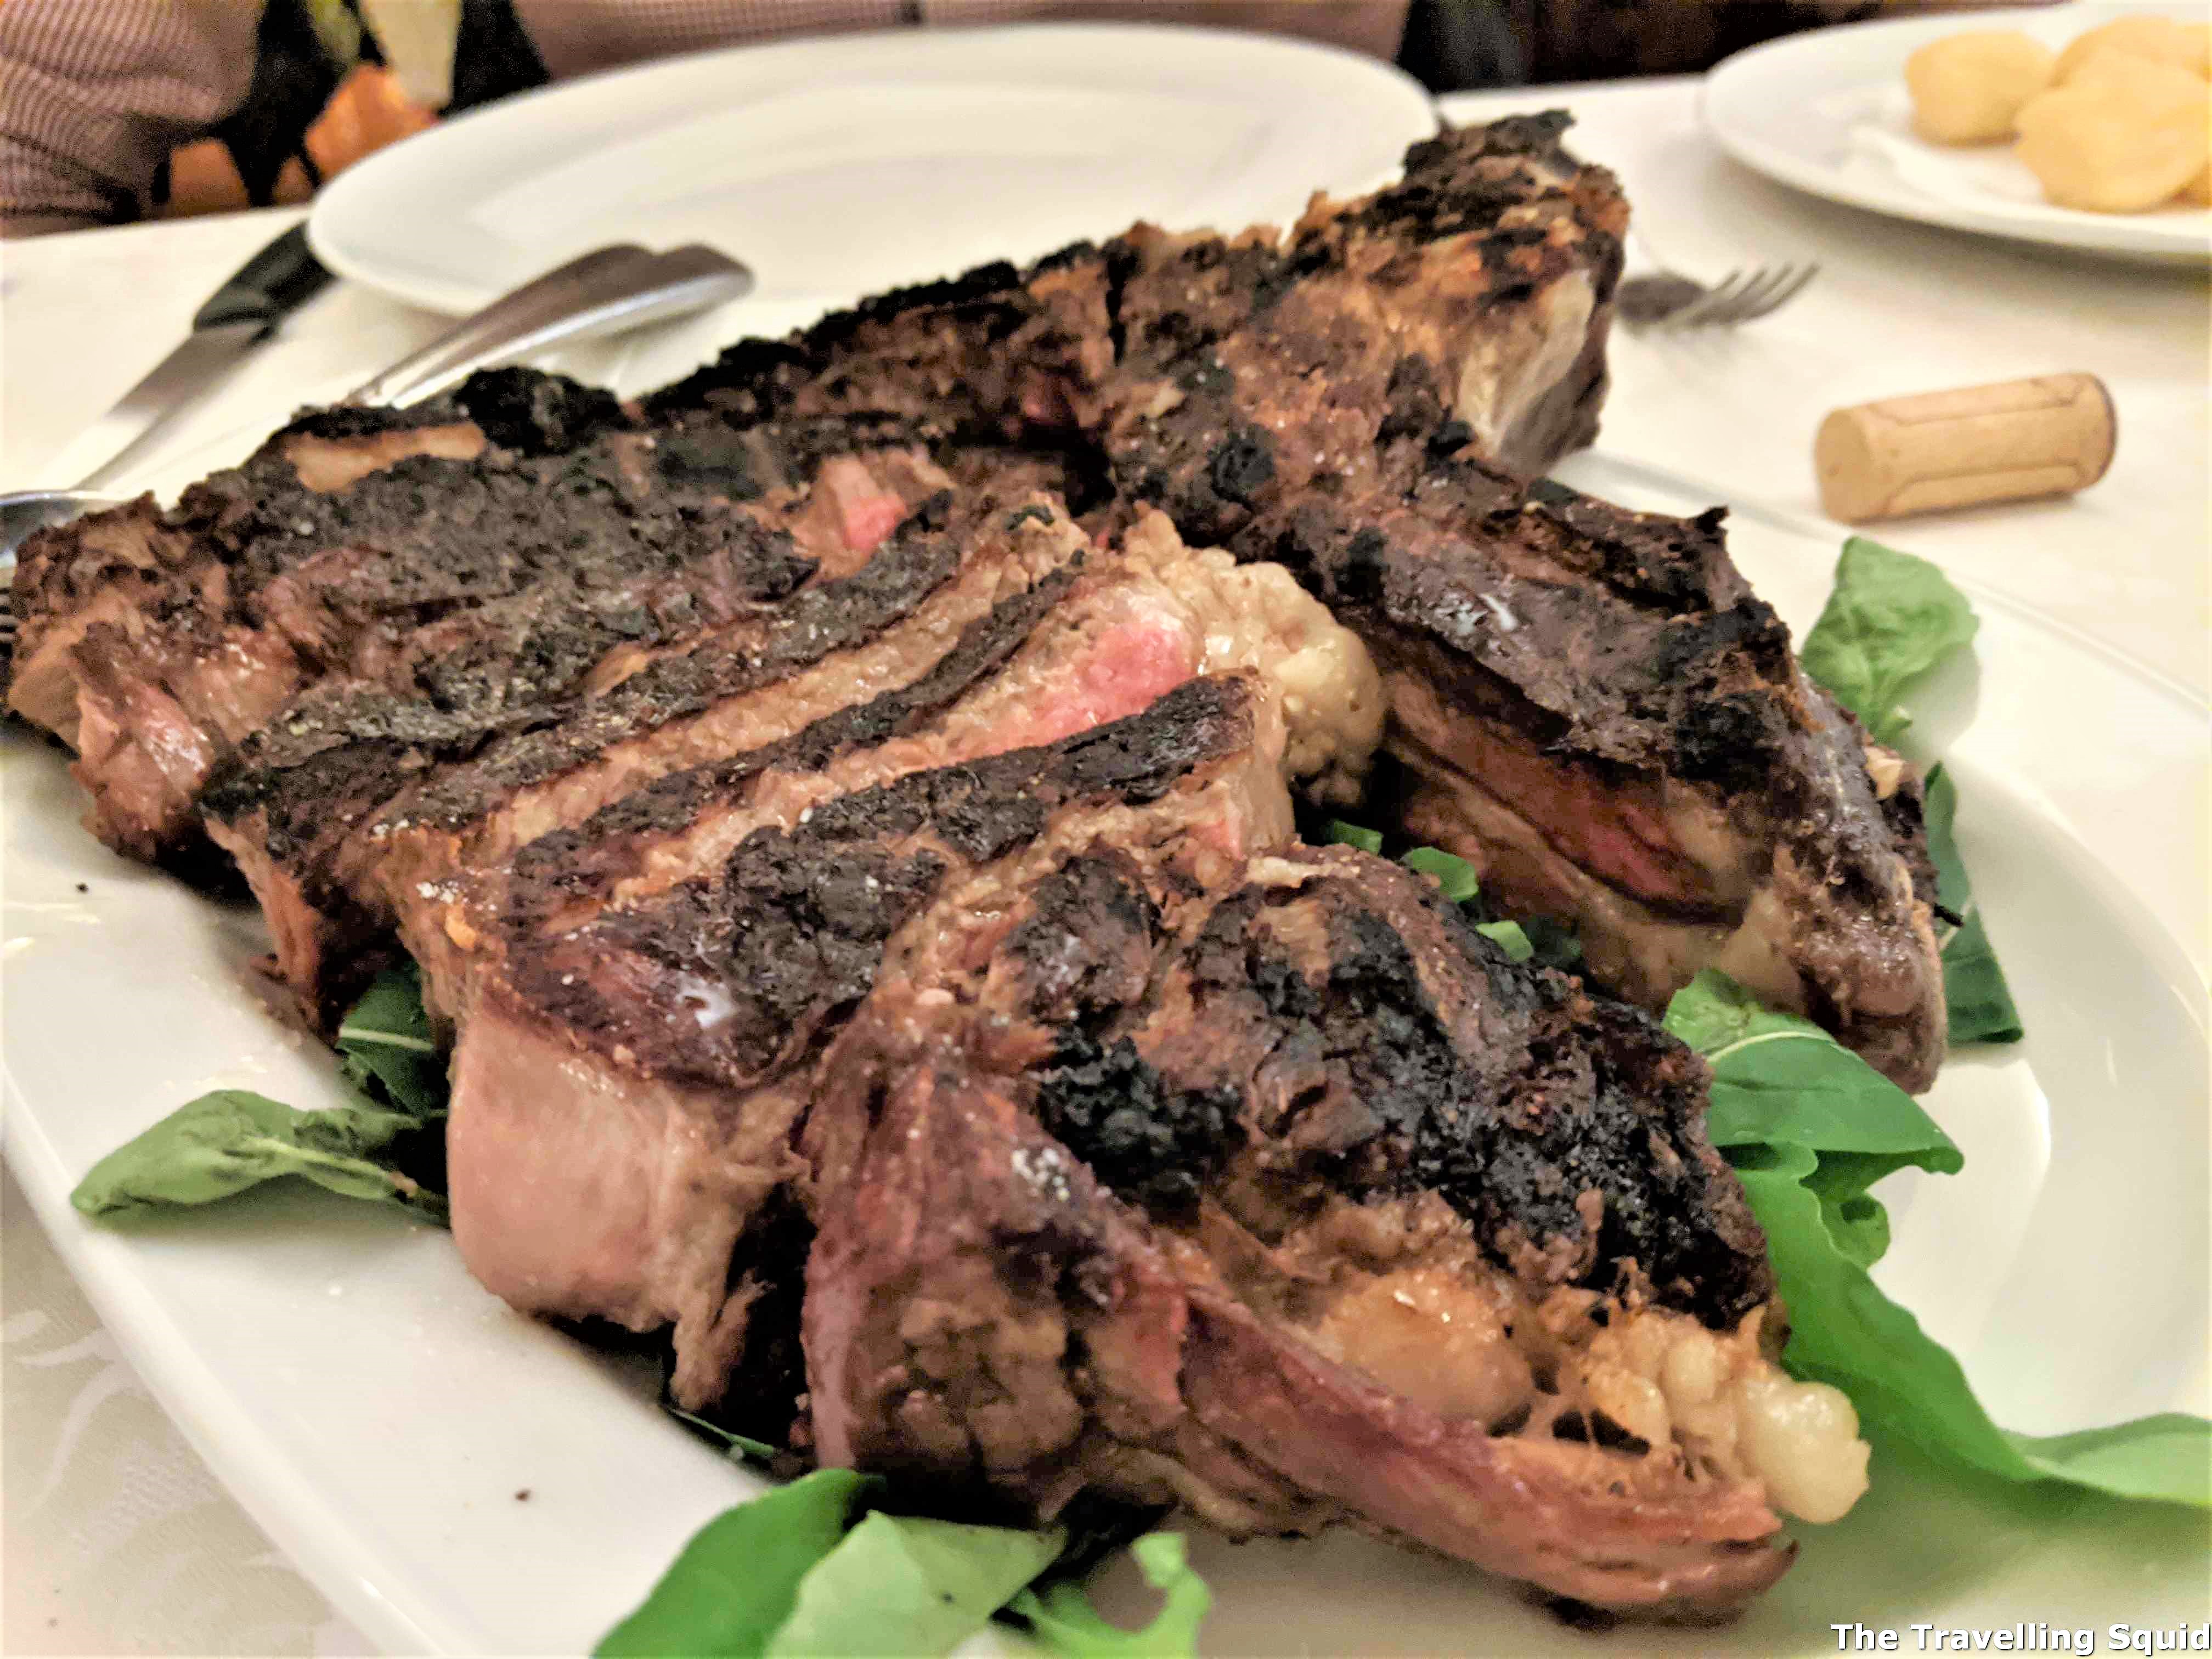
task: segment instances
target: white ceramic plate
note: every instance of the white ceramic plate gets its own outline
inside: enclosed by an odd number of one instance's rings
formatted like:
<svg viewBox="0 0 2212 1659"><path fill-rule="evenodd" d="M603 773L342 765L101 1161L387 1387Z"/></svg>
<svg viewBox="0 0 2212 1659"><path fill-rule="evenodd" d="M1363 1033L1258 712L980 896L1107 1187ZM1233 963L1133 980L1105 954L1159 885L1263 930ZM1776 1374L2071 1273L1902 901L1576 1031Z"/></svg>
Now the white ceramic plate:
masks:
<svg viewBox="0 0 2212 1659"><path fill-rule="evenodd" d="M1024 259L1144 217L1171 226L1288 222L1316 188L1356 194L1394 173L1406 144L1436 130L1429 99L1417 83L1382 63L1294 40L1200 29L1073 25L851 35L713 52L560 85L441 125L364 161L319 195L309 226L314 251L332 270L433 309L461 313L589 246L623 239L660 246L703 240L749 263L768 301L806 294L840 302L1001 258Z"/></svg>
<svg viewBox="0 0 2212 1659"><path fill-rule="evenodd" d="M2136 258L2194 262L2212 254L2212 210L2176 205L2132 215L2105 215L2054 206L2045 201L2034 175L2002 145L1947 149L1914 137L1902 68L1912 51L1932 40L1969 30L2019 28L2058 49L2081 33L2121 15L2148 11L2203 21L2204 6L2069 5L2018 10L1960 13L1825 29L1786 38L1735 55L1712 70L1702 92L1702 116L1708 131L1734 158L1781 182L1821 196L1891 215L1963 229Z"/></svg>
<svg viewBox="0 0 2212 1659"><path fill-rule="evenodd" d="M107 854L76 825L81 803L59 754L12 731L0 743L5 827L0 956L8 1155L57 1245L147 1383L249 1511L352 1621L393 1652L538 1654L581 1651L640 1597L696 1526L757 1486L658 1414L651 1378L511 1312L471 1281L442 1231L313 1191L270 1191L131 1231L88 1225L67 1208L68 1190L100 1155L187 1098L216 1086L246 1086L308 1107L336 1100L328 1059L263 1012L245 964L264 946L258 921ZM1960 839L2032 1035L2026 1045L1958 1056L1927 1102L1969 1156L1962 1176L1889 1182L1898 1243L1879 1277L1957 1352L2001 1422L2051 1431L2172 1408L2207 1410L2206 836L2207 718L2203 702L2020 605L1976 590L1983 625L1973 659L1920 696L1920 732L1949 757L1964 793ZM1792 1574L1732 1631L1615 1632L1605 1655L1833 1653L1832 1626L2164 1625L2208 1619L2206 1518L2183 1510L1971 1483L1899 1453L1877 1460L1875 1490L1842 1524L1811 1529ZM1466 1569L1347 1535L1313 1543L1196 1544L1218 1597L1206 1644L1217 1654L1598 1651ZM1753 511L1738 516L1733 545L1754 584L1802 631L1824 599L1836 547L1826 529ZM1713 499L1698 486L1595 455L1561 469L1571 483L1634 504L1687 512ZM1109 1577L1105 1602L1135 1604L1128 1583Z"/></svg>

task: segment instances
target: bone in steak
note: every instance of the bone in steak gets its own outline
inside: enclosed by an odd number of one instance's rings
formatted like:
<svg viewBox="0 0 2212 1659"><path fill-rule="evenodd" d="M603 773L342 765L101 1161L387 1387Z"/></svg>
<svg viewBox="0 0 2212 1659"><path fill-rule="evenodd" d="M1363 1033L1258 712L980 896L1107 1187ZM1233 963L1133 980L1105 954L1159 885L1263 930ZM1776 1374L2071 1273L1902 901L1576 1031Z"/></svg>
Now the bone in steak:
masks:
<svg viewBox="0 0 2212 1659"><path fill-rule="evenodd" d="M874 301L781 343L749 343L640 407L526 370L487 375L412 411L313 411L165 514L143 501L27 542L14 592L23 630L11 705L76 745L98 833L125 851L189 868L228 853L264 905L283 977L325 1026L383 954L404 944L455 1046L449 1153L454 1236L473 1271L519 1308L673 1330L675 1395L836 1461L926 1472L987 1510L1051 1517L1087 1492L1121 1504L1184 1500L1234 1532L1304 1531L1348 1519L1593 1604L1668 1615L1728 1612L1787 1565L1775 1510L1835 1514L1857 1490L1849 1408L1773 1369L1783 1321L1741 1193L1702 1137L1703 1067L1635 1011L1505 962L1414 876L1373 858L1296 845L1290 796L1376 814L1481 863L1494 896L1576 919L1597 974L1648 1004L1713 960L1813 1014L1910 1082L1941 1052L1910 783L1873 793L1852 726L1797 676L1782 630L1729 566L1714 522L1647 520L1515 483L1594 432L1625 207L1607 175L1571 162L1552 117L1455 133L1413 149L1402 184L1352 204L1317 203L1287 236L1131 234Z"/></svg>
<svg viewBox="0 0 2212 1659"><path fill-rule="evenodd" d="M1231 1532L1302 1530L1337 1517L1431 1546L1577 1601L1658 1613L1724 1611L1778 1577L1791 1553L1771 1506L1832 1516L1863 1487L1865 1450L1840 1395L1791 1383L1769 1362L1781 1335L1760 1235L1702 1129L1704 1067L1633 1010L1593 1001L1558 975L1514 967L1419 877L1350 849L1261 848L1224 880L1194 891L1173 865L1175 842L1061 839L1059 867L1021 887L1010 913L989 902L893 937L877 994L827 1059L806 1134L822 1232L808 1264L804 1329L812 1431L824 1461L924 1474L1005 1519L1049 1518L1083 1491L1189 1505ZM1819 1425L1785 1449L1768 1424Z"/></svg>

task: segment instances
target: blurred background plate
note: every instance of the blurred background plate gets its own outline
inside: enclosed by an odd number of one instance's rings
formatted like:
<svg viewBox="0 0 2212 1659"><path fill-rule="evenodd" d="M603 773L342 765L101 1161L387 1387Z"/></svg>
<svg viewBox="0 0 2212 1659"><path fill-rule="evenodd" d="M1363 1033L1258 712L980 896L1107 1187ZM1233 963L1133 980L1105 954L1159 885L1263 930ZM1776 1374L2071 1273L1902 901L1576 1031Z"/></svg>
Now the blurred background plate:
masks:
<svg viewBox="0 0 2212 1659"><path fill-rule="evenodd" d="M1741 52L1711 71L1700 106L1705 131L1735 160L1785 185L1837 201L1926 223L2139 260L2199 262L2212 256L2212 210L2174 205L2135 214L2102 214L2052 205L2044 200L2035 178L2004 144L1957 148L1928 145L1912 135L1903 67L1911 52L1933 40L1969 31L2019 29L2058 49L2080 34L2124 15L2152 13L2201 22L2205 8L2082 3L2008 10L1958 13L1820 30Z"/></svg>
<svg viewBox="0 0 2212 1659"><path fill-rule="evenodd" d="M383 149L335 181L317 200L310 225L314 250L332 270L433 310L462 313L592 245L629 239L658 246L701 240L745 260L758 274L764 306L808 295L836 303L1003 258L1024 260L1143 218L1170 225L1288 222L1316 188L1355 194L1394 174L1406 144L1436 130L1431 105L1419 84L1382 63L1301 42L1205 29L1074 25L841 36L713 52L563 84L499 103Z"/></svg>

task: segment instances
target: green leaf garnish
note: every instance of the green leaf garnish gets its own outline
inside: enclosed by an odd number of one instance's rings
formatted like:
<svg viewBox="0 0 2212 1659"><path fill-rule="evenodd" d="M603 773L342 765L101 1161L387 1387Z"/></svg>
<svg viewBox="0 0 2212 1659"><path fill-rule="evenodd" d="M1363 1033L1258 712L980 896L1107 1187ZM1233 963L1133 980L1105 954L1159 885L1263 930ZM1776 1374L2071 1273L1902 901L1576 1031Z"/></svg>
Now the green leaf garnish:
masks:
<svg viewBox="0 0 2212 1659"><path fill-rule="evenodd" d="M1474 866L1458 856L1433 847L1418 847L1406 853L1400 861L1408 867L1435 878L1446 898L1455 902L1465 902L1477 896L1480 888Z"/></svg>
<svg viewBox="0 0 2212 1659"><path fill-rule="evenodd" d="M1370 854L1381 854L1384 839L1380 831L1339 820L1330 820L1323 830L1328 843L1351 846Z"/></svg>
<svg viewBox="0 0 2212 1659"><path fill-rule="evenodd" d="M283 1176L299 1176L344 1196L397 1202L442 1218L444 1201L403 1174L369 1157L422 1126L413 1115L361 1103L317 1112L301 1111L249 1091L223 1089L194 1099L99 1161L73 1191L70 1202L80 1212L94 1218L216 1201Z"/></svg>
<svg viewBox="0 0 2212 1659"><path fill-rule="evenodd" d="M1478 924L1476 932L1499 945L1511 961L1524 964L1534 956L1534 948L1521 925L1510 921Z"/></svg>
<svg viewBox="0 0 2212 1659"><path fill-rule="evenodd" d="M763 1650L778 1659L872 1659L887 1653L934 1655L945 1653L975 1631L1059 1555L1065 1539L1060 1530L1029 1531L894 1516L878 1511L867 1516L802 1579L793 1609Z"/></svg>
<svg viewBox="0 0 2212 1659"><path fill-rule="evenodd" d="M380 974L342 1022L336 1036L342 1073L371 1098L423 1120L444 1115L449 1094L447 1072L422 1000L419 969L410 959Z"/></svg>
<svg viewBox="0 0 2212 1659"><path fill-rule="evenodd" d="M71 1194L72 1206L89 1217L214 1202L270 1180L295 1174L346 1196L397 1202L443 1222L445 1200L393 1164L392 1151L441 1133L447 1097L447 1078L421 999L419 975L411 962L381 975L345 1018L338 1032L341 1073L359 1094L348 1104L314 1112L295 1109L246 1090L219 1090L190 1102L98 1162Z"/></svg>
<svg viewBox="0 0 2212 1659"><path fill-rule="evenodd" d="M732 1431L664 1401L663 1409L706 1438L711 1440L734 1462L753 1461L766 1463L779 1455L777 1449L765 1443Z"/></svg>
<svg viewBox="0 0 2212 1659"><path fill-rule="evenodd" d="M599 1656L760 1656L793 1612L803 1580L844 1539L852 1507L874 1481L850 1469L818 1470L725 1512L696 1532L638 1608L606 1635L593 1651Z"/></svg>
<svg viewBox="0 0 2212 1659"><path fill-rule="evenodd" d="M1911 723L1899 701L1905 688L1972 638L1979 623L1969 603L1934 564L1863 538L1848 538L1838 559L1834 586L1821 615L1802 644L1798 656L1804 671L1856 714L1877 742L1894 746Z"/></svg>
<svg viewBox="0 0 2212 1659"><path fill-rule="evenodd" d="M1956 786L1942 765L1931 769L1925 781L1924 824L1929 857L1936 868L1941 903L1963 919L1956 927L1938 918L1937 927L1948 1013L1948 1036L1953 1044L2018 1042L2024 1035L2020 1016L1985 929L1953 832L1957 805Z"/></svg>
<svg viewBox="0 0 2212 1659"><path fill-rule="evenodd" d="M1178 1534L1154 1533L1138 1539L1130 1547L1148 1584L1165 1594L1164 1605L1152 1621L1137 1631L1126 1630L1099 1616L1079 1583L1066 1579L1019 1594L1009 1605L1008 1611L1025 1620L1039 1644L1066 1659L1194 1659L1199 1627L1211 1605L1211 1590L1189 1564L1184 1539Z"/></svg>
<svg viewBox="0 0 2212 1659"><path fill-rule="evenodd" d="M1763 1230L1792 1329L1784 1360L1794 1375L1836 1385L1851 1398L1863 1425L1904 1437L1937 1455L2013 1480L2060 1480L2124 1497L2212 1506L2212 1423L2176 1413L2073 1434L2040 1438L2008 1433L1990 1421L1954 1357L1875 1286L1867 1272L1888 1246L1887 1215L1867 1188L1903 1166L1954 1173L1963 1162L1957 1147L1911 1098L1809 1022L1764 1007L1740 985L1709 969L1674 997L1664 1019L1669 1031L1705 1056L1715 1074L1708 1132L1737 1173Z"/></svg>

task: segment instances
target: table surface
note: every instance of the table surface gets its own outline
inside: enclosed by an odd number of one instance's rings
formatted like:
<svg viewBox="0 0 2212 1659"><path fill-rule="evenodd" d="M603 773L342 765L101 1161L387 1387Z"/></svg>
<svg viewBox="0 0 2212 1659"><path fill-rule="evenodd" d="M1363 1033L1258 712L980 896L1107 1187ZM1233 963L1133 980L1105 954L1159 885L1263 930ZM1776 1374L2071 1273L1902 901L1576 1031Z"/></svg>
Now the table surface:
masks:
<svg viewBox="0 0 2212 1659"><path fill-rule="evenodd" d="M1883 527L1883 538L2045 610L2199 693L2208 687L2208 357L2212 318L2202 270L2125 265L1884 219L1787 191L1722 157L1698 128L1694 80L1456 95L1443 101L1455 120L1559 104L1576 112L1579 150L1620 173L1647 240L1668 264L1710 278L1748 263L1817 258L1821 276L1787 309L1740 331L1638 337L1617 330L1601 448L1708 483L1714 499L1757 500L1819 516L1810 458L1813 433L1828 409L1895 395L2069 370L2099 374L2119 411L2119 449L2108 477L2077 498L1966 511ZM10 1176L0 1188L0 1467L1 1650L30 1653L332 1654L370 1651L231 1501L138 1382L62 1266ZM0 248L0 478L20 488L160 358L216 283L296 214L262 213L82 233ZM343 283L301 313L143 458L153 468L243 428L274 426L306 395L363 377L441 331L439 319Z"/></svg>

